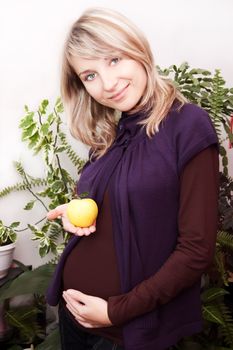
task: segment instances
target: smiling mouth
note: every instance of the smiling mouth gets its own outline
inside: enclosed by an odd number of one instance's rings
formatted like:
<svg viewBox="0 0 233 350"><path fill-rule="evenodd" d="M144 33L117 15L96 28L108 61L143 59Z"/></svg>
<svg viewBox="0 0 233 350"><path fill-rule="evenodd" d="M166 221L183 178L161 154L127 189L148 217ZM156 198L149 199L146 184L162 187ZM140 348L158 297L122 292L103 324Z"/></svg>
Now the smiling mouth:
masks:
<svg viewBox="0 0 233 350"><path fill-rule="evenodd" d="M117 101L123 98L125 94L126 89L127 89L130 84L127 84L126 86L117 93L110 97L109 99L116 101Z"/></svg>

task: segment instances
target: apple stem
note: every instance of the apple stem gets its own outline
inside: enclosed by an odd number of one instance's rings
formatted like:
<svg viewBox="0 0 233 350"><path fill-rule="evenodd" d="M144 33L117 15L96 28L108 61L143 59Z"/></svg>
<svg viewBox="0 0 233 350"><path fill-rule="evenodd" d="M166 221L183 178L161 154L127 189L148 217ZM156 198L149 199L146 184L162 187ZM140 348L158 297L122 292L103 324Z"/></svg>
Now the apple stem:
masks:
<svg viewBox="0 0 233 350"><path fill-rule="evenodd" d="M82 199L87 198L88 194L88 192L85 192L81 193L79 196L78 194L78 199Z"/></svg>

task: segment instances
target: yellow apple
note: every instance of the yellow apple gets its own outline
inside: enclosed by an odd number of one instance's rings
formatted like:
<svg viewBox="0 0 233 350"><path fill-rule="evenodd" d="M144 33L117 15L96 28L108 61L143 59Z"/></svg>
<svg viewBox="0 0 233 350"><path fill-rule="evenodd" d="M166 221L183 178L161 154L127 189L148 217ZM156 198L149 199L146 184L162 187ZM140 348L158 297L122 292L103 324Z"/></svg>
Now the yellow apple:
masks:
<svg viewBox="0 0 233 350"><path fill-rule="evenodd" d="M92 225L96 219L98 214L98 207L96 203L93 199L89 198L86 198L82 199L74 199L69 202L67 206L67 215L69 220L74 226L81 227L88 227Z"/></svg>

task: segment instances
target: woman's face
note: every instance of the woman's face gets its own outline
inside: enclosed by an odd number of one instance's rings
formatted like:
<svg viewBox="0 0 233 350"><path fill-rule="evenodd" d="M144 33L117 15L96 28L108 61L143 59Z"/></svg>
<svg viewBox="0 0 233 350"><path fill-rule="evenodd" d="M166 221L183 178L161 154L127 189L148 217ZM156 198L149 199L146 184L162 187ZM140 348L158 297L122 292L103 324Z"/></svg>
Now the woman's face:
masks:
<svg viewBox="0 0 233 350"><path fill-rule="evenodd" d="M147 82L147 77L146 72L141 63L125 56L117 56L119 57L114 57L95 59L89 59L77 57L72 57L72 65L75 71L81 80L88 93L99 103L105 106L122 111L129 111L137 105L144 92Z"/></svg>

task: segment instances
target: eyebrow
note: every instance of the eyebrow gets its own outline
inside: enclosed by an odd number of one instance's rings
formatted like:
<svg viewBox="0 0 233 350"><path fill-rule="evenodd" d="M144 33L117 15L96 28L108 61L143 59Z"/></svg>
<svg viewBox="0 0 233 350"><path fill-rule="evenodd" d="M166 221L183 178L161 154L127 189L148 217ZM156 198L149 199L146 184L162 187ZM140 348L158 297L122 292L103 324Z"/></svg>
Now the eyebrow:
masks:
<svg viewBox="0 0 233 350"><path fill-rule="evenodd" d="M93 72L94 71L87 69L89 70L86 70L82 72L79 73L78 76L82 76L81 75Z"/></svg>
<svg viewBox="0 0 233 350"><path fill-rule="evenodd" d="M93 72L93 70L88 69L84 71L79 73L78 76L82 76L81 75ZM109 58L108 57L104 57L104 60L108 60ZM112 57L114 57L113 55Z"/></svg>

